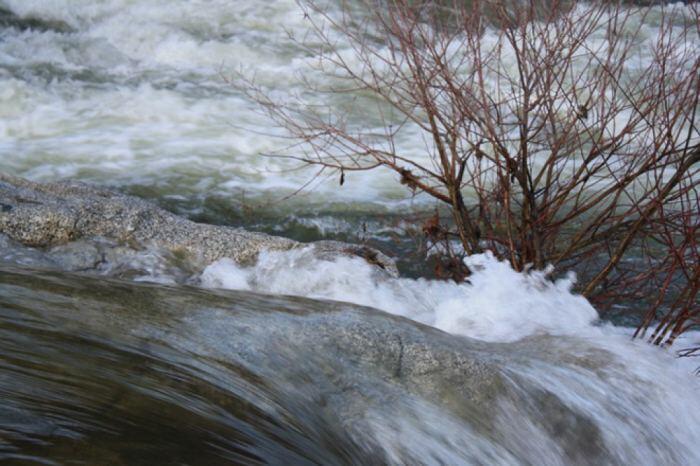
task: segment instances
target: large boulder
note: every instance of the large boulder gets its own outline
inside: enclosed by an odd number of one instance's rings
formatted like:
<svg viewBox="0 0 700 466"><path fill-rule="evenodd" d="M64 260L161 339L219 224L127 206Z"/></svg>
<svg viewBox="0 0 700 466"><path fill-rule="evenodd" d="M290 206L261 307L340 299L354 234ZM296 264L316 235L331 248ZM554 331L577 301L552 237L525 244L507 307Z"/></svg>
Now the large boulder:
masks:
<svg viewBox="0 0 700 466"><path fill-rule="evenodd" d="M0 173L0 232L23 245L42 248L53 247L86 238L100 237L135 247L152 246L185 255L195 263L207 264L222 258L229 258L243 265L253 263L261 250L286 250L302 246L302 244L286 238L248 231L241 228L201 224L193 222L162 209L147 201L117 192L77 182L38 183ZM313 245L320 255L358 255L392 274L396 274L396 266L392 260L378 251L366 247L335 242L318 242Z"/></svg>

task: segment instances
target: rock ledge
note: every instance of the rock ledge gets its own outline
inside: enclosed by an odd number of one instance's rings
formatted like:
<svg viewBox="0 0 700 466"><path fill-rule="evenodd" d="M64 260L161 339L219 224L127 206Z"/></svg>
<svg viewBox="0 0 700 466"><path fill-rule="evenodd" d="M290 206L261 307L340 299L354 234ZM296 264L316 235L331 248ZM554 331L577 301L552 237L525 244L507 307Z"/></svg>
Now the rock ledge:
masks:
<svg viewBox="0 0 700 466"><path fill-rule="evenodd" d="M307 245L289 239L237 228L196 223L162 209L147 201L113 191L73 181L49 183L38 183L0 173L0 232L27 246L46 248L85 238L102 237L135 247L152 246L187 255L192 260L206 264L222 258L229 258L243 265L252 264L262 250L287 250ZM394 261L380 252L367 247L323 240L312 245L322 255L354 255L362 257L393 275L398 275Z"/></svg>

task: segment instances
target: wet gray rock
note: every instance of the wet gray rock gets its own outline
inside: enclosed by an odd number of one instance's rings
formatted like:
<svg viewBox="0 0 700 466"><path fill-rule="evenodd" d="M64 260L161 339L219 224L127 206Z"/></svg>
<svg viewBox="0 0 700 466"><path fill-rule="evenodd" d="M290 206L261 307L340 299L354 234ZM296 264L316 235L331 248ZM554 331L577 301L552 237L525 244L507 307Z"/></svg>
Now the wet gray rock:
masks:
<svg viewBox="0 0 700 466"><path fill-rule="evenodd" d="M69 320L61 323L61 328L109 336L137 346L146 341L155 348L161 346L242 367L264 380L299 392L334 413L349 427L363 427L367 410L383 410L387 404L402 403L408 394L448 407L453 414L477 424L488 418L498 395L504 391L500 360L492 354L488 344L449 335L436 329L372 309L338 302L325 302L293 297L260 295L256 293L153 286L83 276L57 275L48 280L40 274L5 270L0 265L0 293L7 284L27 289L25 306L35 306L32 300L37 293L51 302L62 303L60 296L69 296L73 302L91 304L70 306Z"/></svg>
<svg viewBox="0 0 700 466"><path fill-rule="evenodd" d="M260 413L249 411L251 405L280 420L277 425L288 425L291 417L296 429L310 414L329 421L331 426L371 451L390 450L393 464L628 464L612 457L600 429L587 412L519 373L519 357L526 366L542 363L542 354L556 353L554 341L532 344L499 344L480 342L446 333L409 320L369 308L343 303L241 292L151 285L62 273L0 268L0 309L17 310L32 316L32 338L37 339L35 327L52 329L51 338L57 333L67 335L69 344L75 347L74 334L87 344L102 341L97 352L104 355L109 348L129 348L125 357L108 353L112 374L131 376L129 385L145 383L148 389L134 391L146 396L151 392L171 403L195 401L194 413L221 412L219 406L231 410L239 418L269 429ZM133 413L141 414L152 402L136 402L124 396L122 383L116 385L117 394L94 395L95 383L80 384L104 377L101 366L80 359L93 357L90 350L65 363L81 373L71 391L84 390L94 396L78 396L80 413L97 413L99 423ZM36 400L47 377L28 385L23 377L22 400ZM52 340L49 368L63 352L55 351ZM156 361L167 361L167 370L157 370ZM4 320L14 315L9 311L0 314L0 328ZM182 418L177 424L190 424L194 419ZM17 387L20 383L10 380L5 386ZM94 400L95 405L85 406L85 400ZM397 436L382 436L389 430ZM49 345L36 344L40 351Z"/></svg>
<svg viewBox="0 0 700 466"><path fill-rule="evenodd" d="M0 232L26 246L48 248L87 238L104 238L135 247L154 247L182 255L195 263L206 264L222 258L229 258L243 265L252 264L262 250L287 250L302 246L302 244L286 238L248 231L238 228L201 224L193 222L164 210L147 201L131 196L77 182L37 183L0 173ZM353 255L359 256L392 274L397 274L396 266L392 260L378 251L365 247L335 242L321 242L313 246L322 256ZM78 261L93 261L86 252ZM72 270L81 264L71 264Z"/></svg>
<svg viewBox="0 0 700 466"><path fill-rule="evenodd" d="M51 252L51 259L58 265L60 269L71 271L88 271L97 268L103 260L103 255L96 244L90 241L79 240L68 243L59 245L53 248Z"/></svg>

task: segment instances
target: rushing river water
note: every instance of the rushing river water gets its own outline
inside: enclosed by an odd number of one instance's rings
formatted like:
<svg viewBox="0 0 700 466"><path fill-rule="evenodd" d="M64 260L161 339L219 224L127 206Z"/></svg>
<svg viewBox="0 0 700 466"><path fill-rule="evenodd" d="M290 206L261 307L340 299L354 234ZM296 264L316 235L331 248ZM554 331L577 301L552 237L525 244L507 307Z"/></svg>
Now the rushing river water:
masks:
<svg viewBox="0 0 700 466"><path fill-rule="evenodd" d="M671 357L639 343L634 345L613 329L580 328L576 335L531 336L512 343L483 343L442 332L368 308L332 302L240 292L218 292L140 284L4 267L0 271L0 459L50 464L210 464L227 463L250 464L697 464L699 460L700 408L696 402L697 385ZM550 289L548 311L568 302ZM401 351L389 343L398 339Z"/></svg>
<svg viewBox="0 0 700 466"><path fill-rule="evenodd" d="M693 372L697 363L629 339L630 329L599 322L595 309L584 299L571 293L571 278L552 283L537 274L521 275L486 255L470 258L476 272L468 285L384 276L359 259L322 260L303 250L263 254L255 266L242 267L223 259L194 274L160 251L147 250L117 258L90 276L57 271L60 252L25 249L0 236L0 462L52 464L373 464L700 464L700 385ZM316 58L291 44L287 34L303 34L307 25L295 1L225 0L0 0L0 170L40 181L75 178L138 194L194 219L266 230L305 240L327 238L371 241L401 255L403 242L395 242L401 212L425 207L385 171L350 173L341 189L335 180L318 180L308 192L279 203L313 175L289 160L260 156L285 146L263 115L223 78L242 68L283 94L300 88L299 73L312 74ZM382 356L373 353L372 329L395 328L399 339L411 337L423 351L436 345L459 360L481 360L491 375L467 397L448 367L432 372L434 381L389 369ZM332 329L365 325L369 336L362 351L334 333ZM423 145L409 134L401 142L406 152L420 158ZM331 104L346 97L317 96ZM654 34L654 13L644 31ZM676 345L693 344L694 334Z"/></svg>

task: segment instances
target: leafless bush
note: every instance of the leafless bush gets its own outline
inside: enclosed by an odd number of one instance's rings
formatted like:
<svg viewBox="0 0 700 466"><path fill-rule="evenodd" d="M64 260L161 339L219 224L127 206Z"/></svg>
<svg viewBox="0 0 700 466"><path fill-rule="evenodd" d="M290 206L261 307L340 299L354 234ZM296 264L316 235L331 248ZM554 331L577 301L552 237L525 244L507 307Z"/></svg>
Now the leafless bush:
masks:
<svg viewBox="0 0 700 466"><path fill-rule="evenodd" d="M332 86L305 81L308 91L356 94L355 105L318 105L302 94L280 101L249 80L244 90L305 147L303 152L288 155L308 164L338 171L342 185L346 172L382 168L392 170L410 191L433 197L450 212L449 222L429 219L424 231L435 241L460 245L459 251L448 247L447 268L455 256L490 250L517 270L562 265L583 270L580 292L602 305L622 295L646 297L651 304L639 335L653 326L652 342L671 344L678 334L698 324L698 189L700 150L697 122L700 75L697 6L640 8L616 2L502 1L361 1L330 8L313 1L299 0L312 34L291 39L319 59L318 69L331 78ZM424 142L425 158L406 148L407 135ZM452 278L463 279L466 271L456 268ZM365 123L357 115L367 115Z"/></svg>

